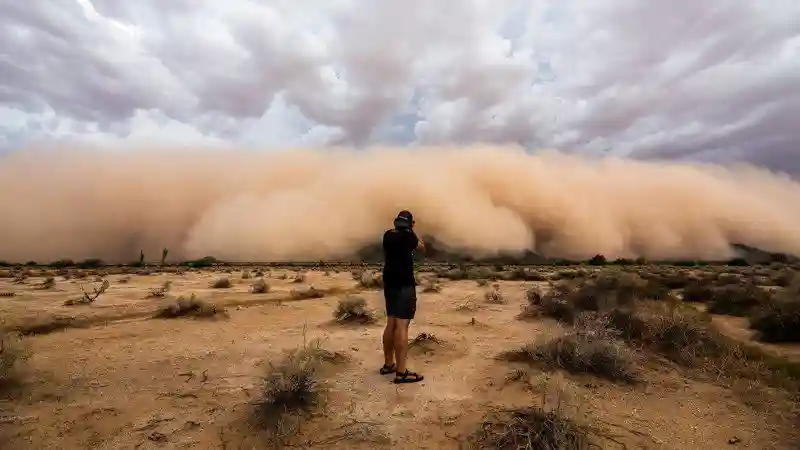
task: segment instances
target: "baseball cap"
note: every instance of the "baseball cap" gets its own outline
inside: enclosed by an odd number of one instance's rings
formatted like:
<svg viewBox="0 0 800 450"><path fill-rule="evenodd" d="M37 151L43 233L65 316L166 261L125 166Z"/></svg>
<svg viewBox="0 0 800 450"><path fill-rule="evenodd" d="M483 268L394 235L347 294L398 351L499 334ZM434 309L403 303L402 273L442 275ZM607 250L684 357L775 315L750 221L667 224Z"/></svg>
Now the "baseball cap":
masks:
<svg viewBox="0 0 800 450"><path fill-rule="evenodd" d="M407 228L411 226L413 222L413 217L412 213L406 210L402 210L404 211L400 211L394 221L395 227L400 228Z"/></svg>

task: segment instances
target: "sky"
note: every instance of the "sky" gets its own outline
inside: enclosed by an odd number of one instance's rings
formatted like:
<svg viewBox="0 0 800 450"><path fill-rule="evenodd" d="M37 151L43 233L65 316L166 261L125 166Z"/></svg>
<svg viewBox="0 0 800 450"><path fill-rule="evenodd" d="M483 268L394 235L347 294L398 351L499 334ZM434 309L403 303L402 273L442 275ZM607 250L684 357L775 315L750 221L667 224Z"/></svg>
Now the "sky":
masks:
<svg viewBox="0 0 800 450"><path fill-rule="evenodd" d="M219 146L245 149L485 144L517 144L531 150L545 149L646 158L724 162L741 161L800 174L800 132L800 1L696 0L649 1L633 0L325 0L135 0L0 0L0 151L24 149L54 142L109 147L132 145Z"/></svg>

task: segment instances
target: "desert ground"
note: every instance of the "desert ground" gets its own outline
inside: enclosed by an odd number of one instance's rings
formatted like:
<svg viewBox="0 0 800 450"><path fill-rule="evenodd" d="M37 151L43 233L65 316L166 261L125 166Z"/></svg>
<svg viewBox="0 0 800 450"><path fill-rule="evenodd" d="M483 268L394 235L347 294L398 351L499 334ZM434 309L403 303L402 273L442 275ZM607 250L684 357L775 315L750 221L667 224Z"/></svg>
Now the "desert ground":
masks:
<svg viewBox="0 0 800 450"><path fill-rule="evenodd" d="M377 372L382 363L381 336L385 319L378 266L301 268L217 266L205 269L104 267L94 269L27 267L0 269L0 313L3 335L0 447L10 449L220 449L301 448L362 449L534 448L771 449L797 448L800 405L800 346L797 339L800 284L794 267L776 264L756 267L707 266L683 268L671 266L483 267L422 267L418 275L418 314L410 329L409 368L425 375L424 382L398 385Z"/></svg>

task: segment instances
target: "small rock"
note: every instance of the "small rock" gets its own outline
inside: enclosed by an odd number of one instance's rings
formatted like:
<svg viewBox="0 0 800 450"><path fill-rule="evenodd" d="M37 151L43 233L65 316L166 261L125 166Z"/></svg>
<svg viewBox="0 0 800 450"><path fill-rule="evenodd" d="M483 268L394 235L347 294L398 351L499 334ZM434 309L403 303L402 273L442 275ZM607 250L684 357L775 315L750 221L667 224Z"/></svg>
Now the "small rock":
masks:
<svg viewBox="0 0 800 450"><path fill-rule="evenodd" d="M154 431L148 435L147 438L148 440L156 442L165 442L167 439L166 435L162 433L157 431Z"/></svg>
<svg viewBox="0 0 800 450"><path fill-rule="evenodd" d="M728 440L728 444L733 445L737 444L741 442L741 439L737 437L733 437Z"/></svg>

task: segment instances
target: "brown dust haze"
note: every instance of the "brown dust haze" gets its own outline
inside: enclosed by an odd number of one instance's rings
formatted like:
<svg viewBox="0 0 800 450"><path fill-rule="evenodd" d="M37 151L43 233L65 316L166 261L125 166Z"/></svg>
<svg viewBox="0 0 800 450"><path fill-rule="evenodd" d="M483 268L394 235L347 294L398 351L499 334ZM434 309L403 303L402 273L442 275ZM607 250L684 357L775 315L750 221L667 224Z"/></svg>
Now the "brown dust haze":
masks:
<svg viewBox="0 0 800 450"><path fill-rule="evenodd" d="M672 163L639 162L615 158L593 159L548 152L531 155L515 148L460 148L374 149L366 151L332 150L302 150L272 153L200 149L93 150L69 148L24 151L0 157L0 259L10 261L98 258L113 262L136 261L142 248L150 260L160 258L162 247L169 247L171 259L211 256L232 261L312 260L347 257L360 248L378 242L399 209L410 209L416 216L419 234L433 236L447 248L479 256L533 249L551 257L585 258L600 253L607 257L686 258L726 258L734 255L730 243L741 243L771 251L800 254L800 182L753 167L694 166Z"/></svg>

